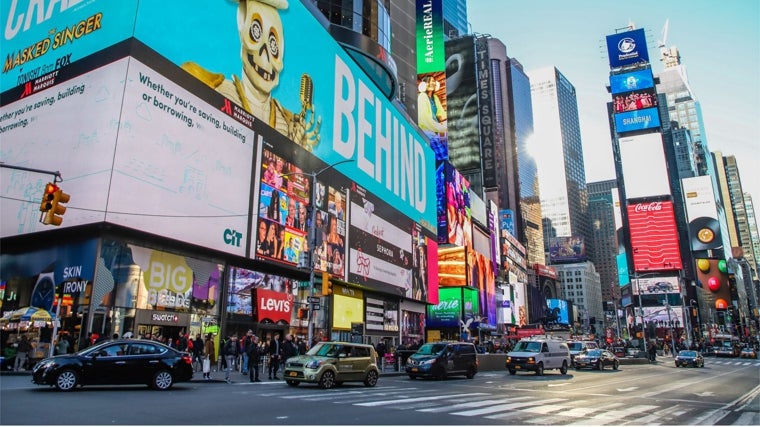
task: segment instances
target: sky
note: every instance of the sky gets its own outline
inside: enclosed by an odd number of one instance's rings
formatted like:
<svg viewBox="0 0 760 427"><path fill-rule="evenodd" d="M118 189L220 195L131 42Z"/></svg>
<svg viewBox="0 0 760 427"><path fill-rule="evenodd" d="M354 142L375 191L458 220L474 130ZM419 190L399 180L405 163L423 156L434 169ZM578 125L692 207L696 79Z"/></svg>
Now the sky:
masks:
<svg viewBox="0 0 760 427"><path fill-rule="evenodd" d="M587 183L615 178L606 107L611 98L605 87L608 83L609 67L605 37L631 24L645 30L650 59L655 75L663 70L657 45L663 38L662 32L665 22L669 21L666 46L678 46L693 94L701 105L709 151L721 151L724 156L735 155L739 167L743 190L751 194L756 212L760 210L760 0L641 0L630 2L595 0L535 0L529 1L507 0L467 0L467 13L471 33L489 35L502 41L507 46L507 55L518 60L527 71L554 65L576 88Z"/></svg>

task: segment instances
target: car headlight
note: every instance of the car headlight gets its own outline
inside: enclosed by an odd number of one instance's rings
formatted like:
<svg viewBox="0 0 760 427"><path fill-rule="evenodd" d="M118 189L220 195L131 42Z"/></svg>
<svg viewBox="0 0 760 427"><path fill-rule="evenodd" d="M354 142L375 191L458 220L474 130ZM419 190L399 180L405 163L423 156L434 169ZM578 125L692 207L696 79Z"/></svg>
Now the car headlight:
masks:
<svg viewBox="0 0 760 427"><path fill-rule="evenodd" d="M430 365L435 363L435 359L430 359L420 362L420 365Z"/></svg>
<svg viewBox="0 0 760 427"><path fill-rule="evenodd" d="M511 363L511 357L507 356L506 359L506 363Z"/></svg>
<svg viewBox="0 0 760 427"><path fill-rule="evenodd" d="M323 361L319 360L313 360L305 364L305 367L309 369L316 369L320 367L323 363Z"/></svg>
<svg viewBox="0 0 760 427"><path fill-rule="evenodd" d="M527 361L529 363L535 363L535 358L533 357L529 357Z"/></svg>

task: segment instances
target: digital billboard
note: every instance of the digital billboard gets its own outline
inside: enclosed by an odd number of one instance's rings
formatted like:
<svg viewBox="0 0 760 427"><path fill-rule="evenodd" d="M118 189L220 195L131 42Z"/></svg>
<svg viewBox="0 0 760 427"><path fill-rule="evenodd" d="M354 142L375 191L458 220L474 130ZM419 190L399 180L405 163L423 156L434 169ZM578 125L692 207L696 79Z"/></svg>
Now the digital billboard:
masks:
<svg viewBox="0 0 760 427"><path fill-rule="evenodd" d="M546 299L547 306L546 323L549 324L553 323L555 324L568 325L572 323L570 317L568 301L559 299Z"/></svg>
<svg viewBox="0 0 760 427"><path fill-rule="evenodd" d="M438 0L416 1L417 83L417 115L419 128L429 137L437 160L448 159L448 110L447 87L443 21L443 0Z"/></svg>
<svg viewBox="0 0 760 427"><path fill-rule="evenodd" d="M654 88L650 88L648 89L637 90L630 92L621 94L613 95L613 109L616 114L650 108L658 106L657 94Z"/></svg>
<svg viewBox="0 0 760 427"><path fill-rule="evenodd" d="M497 187L496 159L498 158L496 147L496 138L500 138L501 134L495 125L494 110L492 102L492 88L495 84L491 69L488 44L489 37L481 36L476 39L477 94L478 98L478 110L480 141L480 149L481 167L483 174L483 186L487 188Z"/></svg>
<svg viewBox="0 0 760 427"><path fill-rule="evenodd" d="M351 191L350 210L348 280L353 283L368 285L392 294L415 300L426 301L428 296L427 241L420 228L410 220L398 217L395 210L382 200L374 196L358 185Z"/></svg>
<svg viewBox="0 0 760 427"><path fill-rule="evenodd" d="M624 181L625 185L626 198L630 200L639 198L666 195L670 195L671 191L669 183L667 165L662 140L661 133L651 133L637 136L619 138L619 148Z"/></svg>
<svg viewBox="0 0 760 427"><path fill-rule="evenodd" d="M266 125L313 154L326 165L330 165L429 230L435 231L436 205L428 190L435 187L435 157L433 151L417 130L393 104L303 5L300 1L257 2L253 1L221 1L209 10L206 0L187 0L179 7L172 3L139 2L135 37L179 67L208 90L224 96L215 106L214 113L246 118L251 115L254 128L258 123ZM166 26L166 15L180 21L184 25ZM320 46L320 58L318 66L314 62L314 46ZM209 40L213 40L213 49L191 48L209 45ZM313 171L301 166L307 172Z"/></svg>
<svg viewBox="0 0 760 427"><path fill-rule="evenodd" d="M669 201L653 201L630 204L627 207L631 245L635 271L681 270L682 264L673 208L673 203Z"/></svg>
<svg viewBox="0 0 760 427"><path fill-rule="evenodd" d="M585 242L582 236L559 236L557 237L551 237L549 244L549 253L552 264L553 263L581 262L587 259L586 253Z"/></svg>
<svg viewBox="0 0 760 427"><path fill-rule="evenodd" d="M480 315L492 325L496 325L496 294L495 273L489 259L482 254L467 248L468 260L467 269L469 286L478 290L479 306L481 310Z"/></svg>
<svg viewBox="0 0 760 427"><path fill-rule="evenodd" d="M644 70L634 71L621 74L610 75L610 90L613 95L623 93L655 87L653 75L651 69Z"/></svg>
<svg viewBox="0 0 760 427"><path fill-rule="evenodd" d="M472 247L472 221L469 183L449 162L443 161L438 164L436 172L436 191L438 199L438 243Z"/></svg>
<svg viewBox="0 0 760 427"><path fill-rule="evenodd" d="M462 288L443 288L439 290L439 302L435 305L430 305L427 307L426 326L429 328L452 327L458 327L462 316L462 309L463 305L462 298Z"/></svg>
<svg viewBox="0 0 760 427"><path fill-rule="evenodd" d="M31 1L13 1L0 2L0 13L4 29L2 42L4 63L0 85L0 93L15 87L28 84L28 91L35 92L49 86L55 79L55 72L81 59L132 36L138 0L109 1L105 0Z"/></svg>
<svg viewBox="0 0 760 427"><path fill-rule="evenodd" d="M616 255L617 274L619 286L623 287L624 286L630 283L630 276L627 261L626 253L620 253Z"/></svg>
<svg viewBox="0 0 760 427"><path fill-rule="evenodd" d="M651 277L635 278L632 283L633 285L633 295L648 295L674 293L681 293L680 279L676 276L667 276L663 277Z"/></svg>
<svg viewBox="0 0 760 427"><path fill-rule="evenodd" d="M651 322L655 322L655 327L664 328L670 328L670 322L673 322L673 326L675 327L676 323L681 327L683 327L683 311L682 307L676 306L654 306L652 307L644 307L642 308L644 319L647 323Z"/></svg>
<svg viewBox="0 0 760 427"><path fill-rule="evenodd" d="M618 68L624 66L649 62L648 52L646 44L646 40L644 28L633 30L606 36L606 41L610 68Z"/></svg>
<svg viewBox="0 0 760 427"><path fill-rule="evenodd" d="M235 267L231 267L228 274L227 303L227 313L232 313L242 315L251 316L256 303L253 299L255 289L266 289L281 293L288 293L298 285L298 282L290 278L258 271Z"/></svg>
<svg viewBox="0 0 760 427"><path fill-rule="evenodd" d="M437 252L439 287L465 286L468 284L467 277L468 279L467 266L465 255L465 248L460 246L444 248L440 246Z"/></svg>
<svg viewBox="0 0 760 427"><path fill-rule="evenodd" d="M479 106L475 55L475 39L471 36L466 36L446 42L446 75L448 111L448 159L454 167L463 172L476 170L481 171L481 156L478 111Z"/></svg>
<svg viewBox="0 0 760 427"><path fill-rule="evenodd" d="M646 129L655 128L660 127L660 121L657 108L650 108L625 112L614 114L616 130L618 134Z"/></svg>
<svg viewBox="0 0 760 427"><path fill-rule="evenodd" d="M699 293L700 299L709 304L712 308L720 310L726 309L731 306L731 292L729 284L729 278L726 260L721 259L696 258L697 286L703 291Z"/></svg>
<svg viewBox="0 0 760 427"><path fill-rule="evenodd" d="M718 204L713 189L711 177L707 175L682 179L682 189L685 202L687 218L689 222L689 236L691 248L697 257L707 257L707 251L721 249L723 248L723 241L717 211Z"/></svg>

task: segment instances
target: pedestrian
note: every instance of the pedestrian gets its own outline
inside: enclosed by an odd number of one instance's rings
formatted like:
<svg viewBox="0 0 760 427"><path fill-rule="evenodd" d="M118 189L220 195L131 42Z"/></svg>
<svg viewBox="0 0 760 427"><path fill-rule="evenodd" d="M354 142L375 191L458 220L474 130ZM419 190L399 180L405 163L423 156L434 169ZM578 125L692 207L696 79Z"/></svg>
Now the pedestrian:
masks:
<svg viewBox="0 0 760 427"><path fill-rule="evenodd" d="M16 349L16 356L14 370L17 371L26 370L26 366L28 354L34 350L26 335L22 335Z"/></svg>
<svg viewBox="0 0 760 427"><path fill-rule="evenodd" d="M248 359L248 348L251 342L253 335L253 331L249 329L244 337L240 341L240 351L242 359L241 366L241 373L245 375L248 373L249 360Z"/></svg>
<svg viewBox="0 0 760 427"><path fill-rule="evenodd" d="M203 369L204 379L210 380L211 379L210 375L211 367L216 365L216 355L212 335L211 333L208 333L206 339L204 346L204 356Z"/></svg>
<svg viewBox="0 0 760 427"><path fill-rule="evenodd" d="M64 336L61 336L57 342L55 346L55 351L57 355L68 354L69 352L69 343L68 339Z"/></svg>
<svg viewBox="0 0 760 427"><path fill-rule="evenodd" d="M282 344L282 358L283 370L285 369L285 365L290 357L294 357L298 355L298 349L294 342L293 343L293 338L292 334L288 334L285 336L285 340Z"/></svg>
<svg viewBox="0 0 760 427"><path fill-rule="evenodd" d="M247 369L249 376L250 382L260 382L259 375L259 362L261 353L260 348L258 337L252 334L250 337L249 342L245 351L247 358L248 364Z"/></svg>
<svg viewBox="0 0 760 427"><path fill-rule="evenodd" d="M281 350L280 333L275 333L273 337L269 343L268 353L270 358L268 371L270 380L275 379L279 379L277 376L277 372L279 368L279 363L281 354Z"/></svg>
<svg viewBox="0 0 760 427"><path fill-rule="evenodd" d="M196 339L192 341L193 345L192 349L194 370L196 372L201 371L203 366L204 344L203 340L200 333L197 332Z"/></svg>
<svg viewBox="0 0 760 427"><path fill-rule="evenodd" d="M223 349L223 353L226 364L225 375L225 379L227 383L231 383L230 374L235 365L235 361L239 354L238 339L237 335L232 335L227 341Z"/></svg>
<svg viewBox="0 0 760 427"><path fill-rule="evenodd" d="M177 350L181 351L182 352L187 352L188 350L188 341L189 341L187 332L186 334L181 334L177 341Z"/></svg>
<svg viewBox="0 0 760 427"><path fill-rule="evenodd" d="M306 343L304 339L303 338L299 338L297 342L298 352L299 355L304 355L308 351Z"/></svg>

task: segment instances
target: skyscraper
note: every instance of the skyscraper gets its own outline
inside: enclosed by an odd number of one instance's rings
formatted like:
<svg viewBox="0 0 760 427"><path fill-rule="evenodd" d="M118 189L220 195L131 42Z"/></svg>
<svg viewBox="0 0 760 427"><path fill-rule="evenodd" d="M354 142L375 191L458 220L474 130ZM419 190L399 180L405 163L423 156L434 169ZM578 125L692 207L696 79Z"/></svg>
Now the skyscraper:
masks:
<svg viewBox="0 0 760 427"><path fill-rule="evenodd" d="M577 104L576 89L555 66L527 72L530 79L533 108L534 134L531 142L533 146L538 170L541 206L543 218L544 247L547 252L551 237L566 236L574 236L583 237L588 245L587 196L585 170Z"/></svg>
<svg viewBox="0 0 760 427"><path fill-rule="evenodd" d="M618 252L615 219L614 205L612 191L617 191L617 179L587 183L588 195L588 214L590 222L590 234L594 250L588 256L595 265L600 278L602 297L603 301L611 301L619 297L619 292L612 293L619 288L616 258Z"/></svg>

